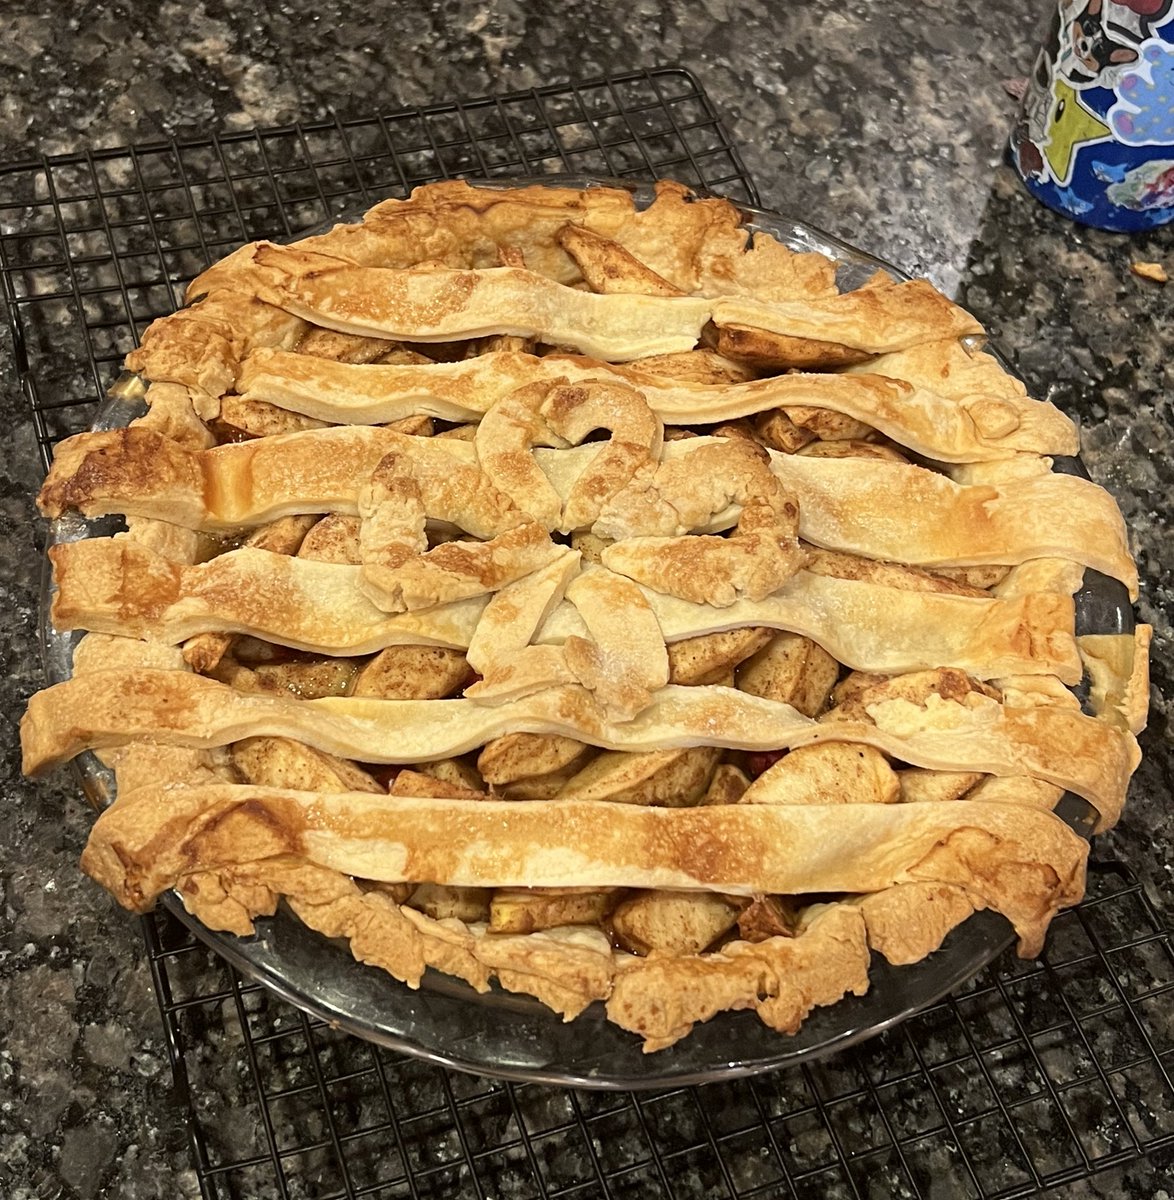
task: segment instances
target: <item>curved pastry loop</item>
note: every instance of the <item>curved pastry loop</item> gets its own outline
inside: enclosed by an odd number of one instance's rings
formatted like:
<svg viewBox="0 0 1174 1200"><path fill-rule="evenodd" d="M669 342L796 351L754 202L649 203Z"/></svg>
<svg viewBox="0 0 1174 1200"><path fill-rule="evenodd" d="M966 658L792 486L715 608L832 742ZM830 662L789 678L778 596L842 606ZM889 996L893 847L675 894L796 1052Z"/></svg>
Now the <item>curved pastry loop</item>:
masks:
<svg viewBox="0 0 1174 1200"><path fill-rule="evenodd" d="M705 473L709 488L697 487L697 476L687 473L684 464L693 462L693 455L669 469L658 469L629 502L639 523L674 523L677 529L691 521L703 525L732 502L742 506L737 525L730 538L708 536L632 537L618 531L624 520L615 516L627 506L622 492L607 509L592 530L599 536L624 538L602 551L603 565L653 589L694 602L725 608L742 597L756 602L778 591L803 563L796 536L800 508L755 449L740 439L729 439L724 446L706 447L696 453L707 459L701 471L709 467L709 459L735 464L733 471Z"/></svg>
<svg viewBox="0 0 1174 1200"><path fill-rule="evenodd" d="M483 470L503 492L511 496L520 509L547 528L565 533L589 526L607 500L625 485L640 466L659 457L662 445L662 427L638 392L618 382L591 381L573 386L558 377L548 383L529 384L504 395L490 406L475 432L474 445ZM567 485L566 500L531 452L537 446L566 448L576 446L596 429L608 429L613 437L593 451L584 469Z"/></svg>
<svg viewBox="0 0 1174 1200"><path fill-rule="evenodd" d="M501 491L510 496L519 509L549 530L559 527L562 510L562 499L538 466L530 451L536 446L561 446L567 443L550 429L543 414L543 407L552 387L557 387L561 381L527 384L501 397L489 408L476 430L474 444L481 468Z"/></svg>
<svg viewBox="0 0 1174 1200"><path fill-rule="evenodd" d="M597 383L574 386L566 385L556 386L547 396L542 410L549 428L572 446L578 445L594 430L607 429L612 435L573 483L563 504L558 528L565 533L591 526L606 503L627 484L641 465L658 460L662 450L662 425L637 391L622 384Z"/></svg>

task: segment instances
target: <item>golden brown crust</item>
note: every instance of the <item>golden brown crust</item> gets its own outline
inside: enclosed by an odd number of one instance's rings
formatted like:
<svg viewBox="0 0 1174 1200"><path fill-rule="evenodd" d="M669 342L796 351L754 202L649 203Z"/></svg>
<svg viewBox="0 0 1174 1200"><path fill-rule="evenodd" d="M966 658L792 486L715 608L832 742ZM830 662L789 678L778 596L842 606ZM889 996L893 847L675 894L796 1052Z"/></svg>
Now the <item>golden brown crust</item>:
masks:
<svg viewBox="0 0 1174 1200"><path fill-rule="evenodd" d="M478 597L420 613L387 614L375 608L358 587L358 567L274 555L254 548L242 548L200 564L178 564L123 539L93 540L55 547L50 552L63 587L54 604L53 620L61 630L79 626L178 643L203 631L245 632L300 649L345 655L369 653L394 645L422 645L462 649L467 646L485 601Z"/></svg>
<svg viewBox="0 0 1174 1200"><path fill-rule="evenodd" d="M84 862L86 869L132 909L148 908L160 893L191 873L292 856L353 876L390 882L421 880L465 886L616 887L698 888L744 895L826 892L870 893L904 882L952 883L1010 918L1029 953L1036 953L1051 915L1080 896L1088 844L1049 812L1007 805L843 805L830 808L750 805L661 808L579 801L519 802L384 797L361 793L330 795L237 785L216 785L176 790L150 786L123 797L97 819Z"/></svg>
<svg viewBox="0 0 1174 1200"><path fill-rule="evenodd" d="M717 198L698 199L679 183L659 182L656 201L647 211L637 212L628 191L595 186L585 191L538 186L506 189L475 187L461 180L418 187L407 200L389 199L369 210L361 224L338 226L326 234L303 240L302 246L362 264L403 268L427 261L451 267L486 267L501 264L503 248L531 268L566 284L580 278L576 264L555 241L556 232L570 222L622 243L633 255L685 292L715 294L741 291L781 299L834 294L834 263L820 254L797 254L760 234L751 239L734 204ZM188 289L189 300L218 287L240 286L240 278L249 271L252 247L244 247L196 279Z"/></svg>
<svg viewBox="0 0 1174 1200"><path fill-rule="evenodd" d="M602 566L659 593L724 609L742 598L755 603L779 592L805 562L794 533L798 515L792 503L793 518L786 515L786 504L755 496L744 505L736 531L730 536L628 537L602 551Z"/></svg>
<svg viewBox="0 0 1174 1200"><path fill-rule="evenodd" d="M196 565L175 564L126 541L95 539L52 549L59 588L52 615L59 629L86 628L178 643L203 632L244 632L296 648L330 654L357 655L403 644L467 648L485 614L483 594L412 612L386 613L372 604L359 585L358 567L280 556L245 547ZM1081 670L1071 630L1072 598L1040 592L1006 599L961 597L891 588L866 581L841 580L799 571L775 594L758 600L738 599L719 609L649 590L643 593L667 642L746 625L784 629L815 639L839 661L857 669L898 673L946 663L978 675L1049 673L1075 683ZM554 608L537 631L537 641L558 645L585 629L569 603ZM609 577L605 568L593 568L583 574Z"/></svg>
<svg viewBox="0 0 1174 1200"><path fill-rule="evenodd" d="M152 510L145 515L195 528L200 526L204 481L200 457L182 444L153 430L134 426L115 430L75 435L60 443L38 501L43 513L53 518L75 508L89 516L96 511L122 511L111 507L94 510L93 501L111 505L145 492L152 496Z"/></svg>
<svg viewBox="0 0 1174 1200"><path fill-rule="evenodd" d="M1136 594L1137 570L1129 551L1125 523L1110 495L1085 479L1052 473L996 485L958 485L946 477L920 467L881 460L848 460L774 455L771 468L801 497L799 530L802 537L826 548L933 567L993 563L1019 564L1035 559L1058 558L1089 566L1121 580ZM866 538L858 532L853 514L867 509L871 514ZM882 506L874 501L881 493L887 498ZM1027 590L1046 590L1037 583Z"/></svg>
<svg viewBox="0 0 1174 1200"><path fill-rule="evenodd" d="M906 560L932 565L997 558L1026 561L1054 553L1069 554L1136 587L1136 569L1129 558L1121 518L1105 493L1084 481L1062 475L1008 484L997 490L981 486L960 487L923 469L895 463L779 457L771 464L776 475L807 501L799 506L799 533L811 541L884 559L908 547ZM89 513L131 508L153 517L201 528L223 528L289 510L355 509L358 479L391 451L406 454L414 472L424 470L458 481L466 474L486 482L463 495L498 494L490 481L456 451L428 448L428 441L384 430L331 430L326 442L275 439L297 454L275 453L263 441L193 456L151 432L132 429L103 436L109 442L87 456L72 477L50 476L42 499L49 512L77 505ZM662 507L671 517L699 500L683 491L706 459L732 443L718 441L681 452L673 449L653 477L640 476L613 498L596 527L614 532L661 528L655 521ZM692 519L709 527L737 517L741 493L732 489L698 509ZM1066 511L1080 512L1080 543L1059 542L1054 532ZM509 499L503 496L494 516L486 508L482 536L513 519ZM881 491L891 499L883 521L876 518L873 498ZM679 475L679 487L662 498L655 490ZM549 465L560 490L574 485ZM1040 580L1014 591L1046 591ZM448 517L461 514L443 505L432 510ZM1006 594L1015 582L1009 578L998 590ZM628 510L620 526L614 515Z"/></svg>
<svg viewBox="0 0 1174 1200"><path fill-rule="evenodd" d="M904 883L865 896L858 903L865 922L869 946L881 954L894 966L918 962L940 947L947 934L976 911L976 900L962 886L936 883Z"/></svg>
<svg viewBox="0 0 1174 1200"><path fill-rule="evenodd" d="M245 632L301 649L338 654L366 654L398 643L466 648L484 612L484 599L474 596L418 612L388 614L373 606L360 589L357 567L302 558L275 557L246 546L200 564L177 564L123 538L56 546L51 554L60 583L53 616L60 629L84 628L177 642L207 631ZM759 600L737 600L725 608L702 607L649 589L644 593L667 642L751 624L799 632L820 642L840 661L859 670L899 672L945 663L982 676L1052 672L1073 683L1080 675L1071 629L1072 599L1062 594L1032 593L1000 599L913 592L867 581L845 580L799 571L775 594ZM555 607L540 630L540 641L560 644L584 628L569 606ZM607 576L606 569L592 568L582 574Z"/></svg>
<svg viewBox="0 0 1174 1200"><path fill-rule="evenodd" d="M822 300L815 299L767 304L754 300L731 297L719 300L713 305L713 319L718 328L734 325L788 336L829 342L872 354L895 353L935 340L979 336L985 332L975 318L949 301L926 280L914 280L880 288L859 289Z"/></svg>
<svg viewBox="0 0 1174 1200"><path fill-rule="evenodd" d="M461 754L507 732L551 733L609 748L641 751L713 744L760 751L831 741L864 742L914 765L950 770L977 770L996 775L1029 775L1067 788L1088 799L1100 810L1102 829L1115 823L1140 754L1134 736L1081 713L1050 706L1012 710L975 691L962 702L930 694L922 706L901 698L869 703L866 720L814 723L787 706L722 687L664 687L633 721L610 722L585 688L553 687L518 700L508 711L467 700L408 701L331 698L301 701L286 697L243 693L212 680L171 670L98 671L35 694L21 723L25 772L39 774L87 749L122 745L139 737L200 748L220 746L244 737L265 734L295 738L333 754L363 762L416 762Z"/></svg>
<svg viewBox="0 0 1174 1200"><path fill-rule="evenodd" d="M903 564L871 559L824 549L813 549L806 554L805 563L806 569L814 573L840 579L867 581L905 590L933 592L982 598L987 594L984 589L974 587L937 574Z"/></svg>
<svg viewBox="0 0 1174 1200"><path fill-rule="evenodd" d="M495 976L506 989L533 995L569 1020L589 1004L608 995L613 968L607 943L593 944L586 931L554 930L535 938L485 935L454 919L434 919L396 902L376 888L364 889L346 876L299 859L279 858L187 876L180 890L187 909L210 926L243 935L253 932L253 918L272 914L281 896L304 924L328 937L347 939L354 957L416 988L428 966L463 980L482 993Z"/></svg>
<svg viewBox="0 0 1174 1200"><path fill-rule="evenodd" d="M342 226L302 243L306 247L339 255L357 263L405 267L429 260L449 267L488 267L503 262L502 251L564 284L580 278L576 264L555 241L555 234L569 222L618 241L641 261L686 292L716 294L742 291L781 299L834 294L834 263L819 254L796 254L761 234L750 239L737 209L727 201L714 198L698 199L679 183L659 182L655 203L645 212L636 212L629 192L596 186L586 191L541 187L513 189L476 188L459 180L417 188L408 200L387 200L373 207L360 225ZM216 285L232 284L248 266L248 254L239 251L192 283L189 298Z"/></svg>
<svg viewBox="0 0 1174 1200"><path fill-rule="evenodd" d="M1053 406L1020 395L991 398L981 392L954 398L895 378L866 374L790 374L732 383L645 371L640 362L612 364L566 354L536 358L514 352L498 352L465 362L404 366L350 366L277 351L257 351L244 364L240 384L247 397L273 403L318 419L343 422L386 421L420 411L448 420L476 420L502 395L528 381L550 382L562 376L573 383L619 380L638 390L665 424L713 423L776 409L818 408L852 417L921 453L947 463L1007 458L1021 452L1072 453L1078 449L1075 426ZM975 421L971 408L999 405L1000 420Z"/></svg>
<svg viewBox="0 0 1174 1200"><path fill-rule="evenodd" d="M324 262L295 248L265 247L256 256L266 269L256 277L257 293L266 303L327 328L349 333L426 343L503 334L532 338L618 363L645 356L693 349L714 306L708 301L681 296L668 297L627 294L599 295L566 287L532 271L511 267L459 270L429 267L396 269Z"/></svg>
<svg viewBox="0 0 1174 1200"><path fill-rule="evenodd" d="M995 906L1016 924L1024 953L1037 951L1051 914L1080 895L1085 847L1050 811L1064 786L1094 800L1105 828L1118 816L1144 718L1146 637L1082 645L1102 721L1082 715L1063 683L1079 678L1071 596L1088 566L1137 586L1120 518L1105 492L1052 471L1046 455L1076 450L1075 426L961 341L980 327L922 280L900 285L884 275L839 295L832 262L748 233L735 206L664 183L646 213L623 190L494 189L449 182L376 207L362 221L288 247L245 246L194 281L188 308L153 325L127 364L149 379L148 414L124 430L65 441L40 499L46 512L125 513L126 535L55 549L58 624L107 630L83 643L73 681L35 697L21 729L30 771L92 746L115 768L120 798L97 823L85 865L133 907L172 885L206 924L244 934L283 897L301 920L414 987L430 965L485 989L493 978L571 1018L596 999L655 1050L722 1009L752 1007L771 1028L792 1032L812 1007L866 989L869 944L899 962L924 957L973 909ZM814 891L842 898L801 910L797 897ZM485 776L458 755L484 745ZM604 928L647 959L613 951Z"/></svg>
<svg viewBox="0 0 1174 1200"><path fill-rule="evenodd" d="M40 496L41 509L53 517L74 507L90 516L117 510L205 529L231 529L291 512L355 511L360 485L389 452L403 453L416 469L448 474L477 471L477 457L461 442L416 438L392 430L361 427L325 429L194 452L141 425L124 430L82 435L64 442ZM864 518L880 488L894 500L892 526L911 521L915 532L912 551L924 562L1040 557L1055 553L1094 555L1093 564L1136 585L1119 515L1102 490L1075 477L1047 475L1000 486L960 486L929 471L899 463L802 457L774 456L770 467L785 484L810 493L809 505L800 507L806 538L886 557L885 546L872 547ZM690 459L696 471L727 442L673 443L662 452L643 431L634 431L640 455L605 469L602 447L574 452L539 450L534 458L537 475L555 508L574 503L575 489L593 491L598 505L625 485L640 462L664 456L663 468L685 469ZM1058 541L1058 512L1077 512L1082 522L1074 534ZM570 528L590 523L594 512L568 513ZM549 529L561 524L553 510L542 514ZM974 527L974 548L967 547L965 531Z"/></svg>
<svg viewBox="0 0 1174 1200"><path fill-rule="evenodd" d="M208 292L198 303L153 323L145 332L140 347L127 356L126 367L154 383L169 382L191 388L197 397L197 412L206 419L217 414L219 397L233 388L240 362L253 346L292 346L306 329L304 321L266 303L250 289L243 294L233 289L219 289Z"/></svg>
<svg viewBox="0 0 1174 1200"><path fill-rule="evenodd" d="M618 971L607 1008L610 1020L645 1037L644 1050L649 1052L665 1048L687 1034L696 1022L708 1020L721 1011L752 1008L764 1023L781 1032L794 1032L814 1007L834 1003L847 993L862 995L868 989L868 951L861 916L847 905L825 908L797 937L779 937L756 943L736 942L723 953L693 959L651 957Z"/></svg>

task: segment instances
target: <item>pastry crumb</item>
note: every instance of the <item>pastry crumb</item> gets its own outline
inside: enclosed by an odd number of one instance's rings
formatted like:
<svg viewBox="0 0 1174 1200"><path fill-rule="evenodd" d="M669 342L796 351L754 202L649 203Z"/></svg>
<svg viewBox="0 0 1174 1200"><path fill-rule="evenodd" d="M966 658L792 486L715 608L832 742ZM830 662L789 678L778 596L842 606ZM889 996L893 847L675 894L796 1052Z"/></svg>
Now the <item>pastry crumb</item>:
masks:
<svg viewBox="0 0 1174 1200"><path fill-rule="evenodd" d="M1164 285L1170 277L1162 264L1157 262L1132 262L1131 267L1132 272L1138 276Z"/></svg>

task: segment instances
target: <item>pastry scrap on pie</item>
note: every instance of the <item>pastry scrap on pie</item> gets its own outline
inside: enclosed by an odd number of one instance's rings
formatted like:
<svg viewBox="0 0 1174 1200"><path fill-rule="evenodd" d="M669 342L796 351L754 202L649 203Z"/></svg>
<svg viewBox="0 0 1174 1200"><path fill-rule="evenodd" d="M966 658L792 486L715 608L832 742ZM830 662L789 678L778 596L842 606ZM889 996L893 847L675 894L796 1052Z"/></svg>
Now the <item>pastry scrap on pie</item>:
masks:
<svg viewBox="0 0 1174 1200"><path fill-rule="evenodd" d="M770 1028L793 1033L811 1009L867 990L870 954L916 963L977 909L1002 912L1034 955L1055 912L1082 897L1087 843L1051 810L1066 790L1085 798L1108 829L1120 814L1146 714L1148 628L1129 636L1076 637L1073 597L1089 568L1138 590L1122 517L1106 491L1051 466L1078 449L1075 425L976 348L982 327L925 281L897 282L881 273L856 290L838 291L835 262L748 232L736 207L665 182L643 211L623 189L489 189L454 181L376 205L362 221L288 246L254 243L226 257L190 285L188 307L151 325L126 364L147 382L148 413L124 428L64 440L39 498L44 513L124 514L126 532L53 547L56 628L83 631L70 680L34 695L22 725L25 770L38 773L90 748L115 770L118 797L96 820L82 866L133 911L172 888L207 926L244 935L283 900L302 921L414 988L427 968L534 996L569 1020L594 1001L656 1051L724 1009L752 1009ZM1090 676L1087 712L1070 688Z"/></svg>

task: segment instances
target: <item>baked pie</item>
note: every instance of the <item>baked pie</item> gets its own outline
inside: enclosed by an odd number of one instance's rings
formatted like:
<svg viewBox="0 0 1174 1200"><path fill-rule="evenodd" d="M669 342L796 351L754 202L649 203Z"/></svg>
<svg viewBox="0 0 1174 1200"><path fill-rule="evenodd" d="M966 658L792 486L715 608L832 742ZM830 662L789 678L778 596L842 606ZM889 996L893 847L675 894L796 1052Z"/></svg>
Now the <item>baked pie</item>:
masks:
<svg viewBox="0 0 1174 1200"><path fill-rule="evenodd" d="M1077 428L981 351L981 325L924 281L898 282L882 272L854 290L838 291L835 262L749 231L735 206L665 182L644 210L621 188L482 188L451 181L376 205L363 220L290 245L248 244L193 281L186 308L153 324L126 363L146 384L147 414L123 427L64 440L39 498L46 516L123 514L126 532L53 546L55 627L83 631L70 678L33 696L22 725L25 771L40 773L90 748L115 771L118 796L95 822L82 866L130 910L145 911L169 888L210 928L246 935L283 900L303 922L414 988L427 968L534 996L569 1020L594 1001L655 1051L723 1010L752 1008L769 1027L792 1033L813 1007L866 991L871 951L899 964L921 960L976 909L1004 913L1028 956L1039 952L1050 918L1082 896L1087 843L1051 810L1066 790L1085 798L1106 830L1121 812L1146 711L1148 634L1076 636L1073 597L1090 569L1138 590L1124 524L1109 494L1051 463L1078 450ZM1088 677L1085 709L1070 689Z"/></svg>

